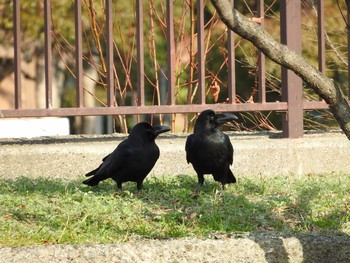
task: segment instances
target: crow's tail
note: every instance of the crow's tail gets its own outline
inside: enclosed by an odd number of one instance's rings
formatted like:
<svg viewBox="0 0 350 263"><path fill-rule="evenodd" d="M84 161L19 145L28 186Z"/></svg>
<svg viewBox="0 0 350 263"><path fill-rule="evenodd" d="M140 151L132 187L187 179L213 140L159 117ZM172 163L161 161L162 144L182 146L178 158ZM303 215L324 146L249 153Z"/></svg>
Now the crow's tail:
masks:
<svg viewBox="0 0 350 263"><path fill-rule="evenodd" d="M236 183L236 179L231 170L229 169L226 176L226 183Z"/></svg>
<svg viewBox="0 0 350 263"><path fill-rule="evenodd" d="M85 174L86 177L92 176L93 175L98 171L100 167L97 168Z"/></svg>
<svg viewBox="0 0 350 263"><path fill-rule="evenodd" d="M83 184L85 184L91 186L95 186L99 184L100 180L97 176L94 176L90 178L84 181L83 180Z"/></svg>

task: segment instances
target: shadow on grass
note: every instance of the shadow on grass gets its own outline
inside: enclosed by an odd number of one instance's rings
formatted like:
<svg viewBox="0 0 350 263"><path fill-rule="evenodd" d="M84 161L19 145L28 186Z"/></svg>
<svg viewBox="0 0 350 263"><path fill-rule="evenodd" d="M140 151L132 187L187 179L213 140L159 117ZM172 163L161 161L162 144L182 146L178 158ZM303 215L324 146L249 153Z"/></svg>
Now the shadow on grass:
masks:
<svg viewBox="0 0 350 263"><path fill-rule="evenodd" d="M196 176L179 175L168 177L148 177L144 184L144 188L141 194L137 192L135 183L123 183L124 191L116 194L121 198L128 199L131 204L136 200L143 203L142 220L145 218L150 221L150 225L158 225L163 229L157 233L147 232L147 238L162 239L191 236L219 239L247 233L255 233L247 236L260 246L264 250L266 262L288 262L289 257L282 239L281 235L295 234L299 235L322 232L322 230L329 230L334 233L344 235L341 231L342 222L336 219L347 217L346 211L337 208L325 212L323 216L315 219L312 215L312 203L319 198L326 186L309 183L301 186L297 189L295 194L277 194L265 190L268 186L266 181L243 180L235 185L230 185L222 192L220 185L213 181L210 176L206 176L206 182L200 194L196 194L197 182ZM83 177L73 181L43 178L31 179L23 177L14 180L0 180L0 192L26 196L32 193L38 193L46 196L59 194L88 193L94 195L115 198L116 188L113 180L106 180L97 187L89 187L81 184ZM298 238L302 247L304 262L315 261L315 250L311 254L307 239ZM328 258L341 248L333 247L332 250L319 248L318 258ZM265 239L256 237L256 233L277 233L275 238ZM143 236L147 230L128 228L127 232ZM118 206L118 198L115 205Z"/></svg>
<svg viewBox="0 0 350 263"><path fill-rule="evenodd" d="M312 215L312 203L319 198L322 193L322 186L316 184L312 185L308 184L303 186L293 199L286 198L285 201L287 201L283 209L287 209L294 210L287 216L280 211L276 210L273 216L279 216L283 223L283 228L287 230L281 233L279 232L267 239L263 237L258 237L255 235L250 235L250 238L256 242L264 250L266 261L270 263L275 262L290 262L290 258L286 249L286 245L281 237L291 237L291 233L296 235L302 249L302 254L303 262L344 262L344 250L348 250L345 254L349 253L350 238L346 234L341 231L342 221L336 219L345 218L347 212L336 209L327 212L319 219L314 219ZM331 234L324 232L325 228L331 230ZM346 246L338 245L342 243Z"/></svg>
<svg viewBox="0 0 350 263"><path fill-rule="evenodd" d="M336 208L328 210L322 217L313 216L312 202L323 197L326 186L309 182L301 185L295 195L288 195L288 189L285 196L273 195L263 198L256 198L252 201L247 199L245 194L253 193L264 196L266 186L265 183L244 182L243 190L231 184L226 191L220 191L221 186L212 181L207 182L202 192L198 195L193 192L197 185L197 178L185 175L181 175L171 183L177 187L166 187L165 183L160 180L153 180L149 182L146 194L139 197L145 202L150 202L166 208L168 212L162 220L177 221L179 225L186 225L186 227L196 226L203 230L202 234L216 238L226 237L234 233L247 232L255 234L247 236L258 244L265 253L266 262L289 262L290 256L286 249L286 245L281 237L287 237L292 234L297 236L302 250L303 262L341 262L344 258L344 252L349 246L350 238L341 230L344 218L349 218L347 211ZM269 238L257 238L256 233L267 233ZM332 235L339 235L340 242L347 244L345 248L339 245L339 240ZM153 211L153 216L157 217L157 211Z"/></svg>
<svg viewBox="0 0 350 263"><path fill-rule="evenodd" d="M116 190L110 182L102 182L99 186L95 187L89 187L82 184L83 178L76 180L57 179L40 177L38 178L19 177L14 180L10 179L2 179L0 182L0 188L2 193L9 192L18 195L27 195L32 193L36 193L45 195L64 194L70 194L74 193L78 191L85 192L92 192L98 195L110 195Z"/></svg>

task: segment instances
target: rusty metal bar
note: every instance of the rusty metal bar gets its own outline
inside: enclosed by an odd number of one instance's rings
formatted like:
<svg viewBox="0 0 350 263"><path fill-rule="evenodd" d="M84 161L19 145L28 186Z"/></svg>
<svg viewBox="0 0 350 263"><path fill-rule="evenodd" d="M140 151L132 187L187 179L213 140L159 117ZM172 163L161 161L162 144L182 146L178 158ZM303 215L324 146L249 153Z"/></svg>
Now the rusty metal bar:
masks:
<svg viewBox="0 0 350 263"><path fill-rule="evenodd" d="M265 56L259 49L258 52L257 72L258 86L258 94L259 102L261 103L265 103L266 101L266 79ZM257 17L260 18L264 18L264 0L258 0L257 3ZM264 25L264 19L260 19L261 23L260 21L262 28Z"/></svg>
<svg viewBox="0 0 350 263"><path fill-rule="evenodd" d="M205 104L206 102L205 81L205 63L204 30L204 0L197 0L197 49L198 49L197 53L198 67L197 65L198 71L198 81L199 99L199 103L201 104Z"/></svg>
<svg viewBox="0 0 350 263"><path fill-rule="evenodd" d="M135 106L107 107L83 108L65 108L43 109L23 109L9 110L5 109L0 111L0 115L5 118L24 117L42 117L53 116L57 117L62 116L84 116L105 115L126 114L124 115L143 114L156 114L161 113L163 114L199 112L206 109L210 108L217 111L224 112L241 112L264 111L287 111L288 107L287 102L267 102L262 104L258 103L246 103L224 104L212 104L209 106L204 104L178 105L144 106L143 107ZM323 101L305 101L302 106L304 110L325 109L329 108L327 104Z"/></svg>
<svg viewBox="0 0 350 263"><path fill-rule="evenodd" d="M48 0L44 1L44 24L45 38L44 42L45 48L45 104L47 109L53 108L52 107L52 69L51 65L52 61L52 40L51 31L52 27L51 22L51 0Z"/></svg>
<svg viewBox="0 0 350 263"><path fill-rule="evenodd" d="M323 100L321 101L304 101L303 104L303 109L306 110L324 109L329 109L329 107L327 103Z"/></svg>
<svg viewBox="0 0 350 263"><path fill-rule="evenodd" d="M283 135L284 137L293 138L299 138L303 136L303 106L302 81L295 73L282 67L282 101L287 102L288 104L288 110L282 121ZM300 1L295 1L281 0L280 4L281 20L281 42L298 53L301 53L301 5Z"/></svg>
<svg viewBox="0 0 350 263"><path fill-rule="evenodd" d="M84 99L83 98L83 72L82 51L82 34L81 13L81 0L75 0L75 49L76 77L76 101L77 107L82 108Z"/></svg>
<svg viewBox="0 0 350 263"><path fill-rule="evenodd" d="M344 1L346 2L347 10L347 42L348 48L347 46L348 52L348 99L350 99L350 67L349 69L350 61L350 1Z"/></svg>
<svg viewBox="0 0 350 263"><path fill-rule="evenodd" d="M142 107L136 106L105 107L79 108L64 108L42 109L27 109L9 110L5 109L0 111L4 118L19 117L35 117L80 116L114 115L155 114L189 113L202 111L209 108L221 112L238 112L267 111L271 111L275 110L280 111L287 111L287 102L273 102L271 103L266 103L262 104L254 103L246 103L224 104L216 103L218 104L209 104L173 105L147 106L147 105Z"/></svg>
<svg viewBox="0 0 350 263"><path fill-rule="evenodd" d="M317 11L318 31L318 67L320 72L324 73L325 71L325 35L324 16L324 0L319 0L318 3Z"/></svg>
<svg viewBox="0 0 350 263"><path fill-rule="evenodd" d="M106 42L106 59L107 65L106 63L107 85L107 106L110 107L113 105L114 99L114 85L113 56L113 30L112 9L112 0L106 0L106 33L107 37Z"/></svg>
<svg viewBox="0 0 350 263"><path fill-rule="evenodd" d="M136 8L137 30L137 105L140 106L144 106L145 104L145 91L144 70L144 39L143 18L143 1L141 0L137 0L136 3Z"/></svg>
<svg viewBox="0 0 350 263"><path fill-rule="evenodd" d="M173 10L173 1L171 0L167 0L167 18L166 16L167 22L167 66L168 88L169 105L175 105L175 51L174 29Z"/></svg>
<svg viewBox="0 0 350 263"><path fill-rule="evenodd" d="M20 0L14 0L13 3L13 18L14 26L13 30L14 38L14 79L15 84L14 91L14 99L15 109L21 109L22 107L22 103L21 74L21 35L20 8Z"/></svg>
<svg viewBox="0 0 350 263"><path fill-rule="evenodd" d="M152 106L146 106L144 100L144 79L143 10L142 1L136 0L137 25L138 95L139 100L137 105L116 107L113 103L115 99L114 89L113 46L112 0L106 0L106 9L107 47L106 62L108 107L101 107L85 108L83 104L83 80L82 39L82 27L81 0L75 0L75 44L77 99L77 105L73 108L52 108L52 85L51 54L52 50L51 19L51 0L44 1L45 39L45 74L46 96L46 108L23 109L21 101L21 63L20 0L14 0L13 20L14 24L15 92L15 109L0 109L0 116L5 118L18 117L78 116L115 115L169 114L199 112L209 108L217 111L226 112L277 111L286 112L283 127L284 136L292 138L302 137L303 131L303 110L328 109L328 105L323 101L302 101L301 80L295 74L282 68L282 96L283 102L266 102L265 75L258 76L259 80L259 103L235 103L236 90L235 85L235 56L233 32L228 31L228 60L229 72L228 89L229 104L206 104L205 91L205 60L204 37L204 0L197 0L197 47L199 104L183 105L176 105L174 96L175 78L175 51L173 9L173 0L167 0L167 37L168 51L167 74L169 90L169 98L168 105ZM299 53L301 50L300 1L281 0L281 41ZM323 4L325 0L320 0L318 8L319 44L319 65L320 71L325 71L325 58L321 53L325 53L324 34L324 9ZM262 17L264 12L264 1L258 0L258 16ZM260 72L264 74L265 68L264 58L259 57L258 66ZM347 17L350 22L349 3ZM348 29L348 43L350 43L350 33ZM349 98L350 96L350 80L349 82ZM350 65L350 55L347 59ZM348 50L350 54L350 48L348 44ZM234 0L230 0L233 5Z"/></svg>
<svg viewBox="0 0 350 263"><path fill-rule="evenodd" d="M234 33L231 29L227 29L228 39L228 102L231 103L235 103L236 91L236 86L235 67L235 50ZM234 0L230 0L231 5L234 6Z"/></svg>

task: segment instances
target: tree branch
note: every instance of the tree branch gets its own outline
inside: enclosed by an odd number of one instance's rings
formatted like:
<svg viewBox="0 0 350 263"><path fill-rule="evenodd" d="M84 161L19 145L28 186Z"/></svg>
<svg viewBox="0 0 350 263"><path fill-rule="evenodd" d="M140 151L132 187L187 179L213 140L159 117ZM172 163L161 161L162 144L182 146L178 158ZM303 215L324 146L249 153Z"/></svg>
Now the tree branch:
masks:
<svg viewBox="0 0 350 263"><path fill-rule="evenodd" d="M334 84L333 80L327 77L310 64L301 56L286 46L274 40L272 36L264 29L244 16L232 7L228 0L211 0L221 19L227 27L243 38L248 40L268 57L273 61L286 68L291 70L310 86L319 96L325 100L340 126L348 138L350 140L350 108L346 98L340 88Z"/></svg>

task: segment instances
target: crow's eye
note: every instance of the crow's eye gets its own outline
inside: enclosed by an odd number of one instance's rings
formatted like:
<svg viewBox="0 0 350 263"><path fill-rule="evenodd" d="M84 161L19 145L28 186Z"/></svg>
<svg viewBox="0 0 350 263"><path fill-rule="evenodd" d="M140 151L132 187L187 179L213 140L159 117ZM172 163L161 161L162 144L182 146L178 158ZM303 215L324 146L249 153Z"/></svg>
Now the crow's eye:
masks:
<svg viewBox="0 0 350 263"><path fill-rule="evenodd" d="M212 115L210 115L209 118L210 121L212 121L216 118Z"/></svg>

